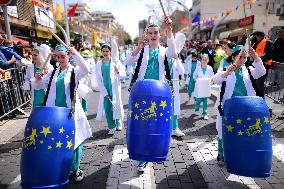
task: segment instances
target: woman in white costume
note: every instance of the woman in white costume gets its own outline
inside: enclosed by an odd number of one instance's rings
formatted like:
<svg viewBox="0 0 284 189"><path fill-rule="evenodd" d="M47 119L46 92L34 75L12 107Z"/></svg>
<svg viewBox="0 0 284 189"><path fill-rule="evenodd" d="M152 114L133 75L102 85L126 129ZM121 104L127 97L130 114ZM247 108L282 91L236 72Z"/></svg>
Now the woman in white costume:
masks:
<svg viewBox="0 0 284 189"><path fill-rule="evenodd" d="M101 49L103 58L97 63L96 68L96 73L97 83L100 91L99 104L97 114L97 120L101 120L104 112L106 117L109 131L108 132L109 135L113 135L116 130L121 130L123 126L123 117L124 113L123 106L121 98L121 85L120 76L122 72L120 69L118 57L118 50L113 47L117 44L112 40L112 46L106 43L101 46Z"/></svg>
<svg viewBox="0 0 284 189"><path fill-rule="evenodd" d="M214 83L221 85L224 81L226 83L223 88L223 92L221 88L220 99L220 105L218 109L220 109L220 114L222 114L221 106L224 104L225 100L230 98L234 96L256 96L256 92L253 86L252 80L250 78L250 74L255 80L264 75L265 75L266 71L262 61L258 56L255 51L251 48L248 49L248 54L254 61L252 65L254 65L247 68L244 63L247 61L247 51L245 50L242 51L243 46L238 45L233 48L231 57L233 63L223 71L220 71L215 74L212 79ZM218 138L222 140L222 115L217 119L218 123L217 126L218 134ZM224 161L223 154L218 152L217 161L222 165ZM239 56L239 60L237 60L238 54ZM223 144L221 142L218 146ZM243 54L239 54L240 52Z"/></svg>
<svg viewBox="0 0 284 189"><path fill-rule="evenodd" d="M49 60L46 60L51 52L50 47L46 45L43 44L35 48L32 52L32 60L33 64L28 65L27 70L25 76L25 81L23 85L23 90L32 92L31 93L31 100L33 108L37 107L38 106L42 106L45 94L45 90L43 89L35 90L33 85L32 84L32 80L34 80L34 76L38 73L45 73L45 74L52 69L51 65L49 64ZM45 67L46 68L43 68L44 62L48 61Z"/></svg>
<svg viewBox="0 0 284 189"><path fill-rule="evenodd" d="M201 57L201 65L197 67L193 75L194 80L201 78L202 79L206 79L204 78L210 79L214 74L213 69L212 67L208 65L209 59L208 54L203 54ZM195 112L199 112L199 110L201 102L203 103L203 111L202 115L203 115L205 120L208 120L208 110L207 112L208 97L198 98L199 97L195 96L196 101L195 106ZM198 87L200 87L199 85ZM196 95L196 93L194 94ZM196 84L197 86L197 83Z"/></svg>
<svg viewBox="0 0 284 189"><path fill-rule="evenodd" d="M82 144L84 140L91 137L92 135L91 129L89 123L83 110L78 95L75 93L79 80L87 75L89 71L89 68L86 63L82 56L72 47L68 48L68 50L62 45L56 45L55 52L59 66L58 68L48 73L44 76L39 73L36 76L35 88L41 89L45 89L49 88L49 91L46 92L46 106L50 106L65 107L73 109L74 107L75 133L75 141L74 148L73 163L71 168L72 174L75 177L75 181L81 181L83 178L83 173L80 169L80 162L82 155L83 144ZM69 63L70 59L70 54L75 62L76 66L75 68ZM75 98L71 100L70 94L73 90ZM70 80L74 77L74 81ZM75 101L75 106L74 103L74 99Z"/></svg>

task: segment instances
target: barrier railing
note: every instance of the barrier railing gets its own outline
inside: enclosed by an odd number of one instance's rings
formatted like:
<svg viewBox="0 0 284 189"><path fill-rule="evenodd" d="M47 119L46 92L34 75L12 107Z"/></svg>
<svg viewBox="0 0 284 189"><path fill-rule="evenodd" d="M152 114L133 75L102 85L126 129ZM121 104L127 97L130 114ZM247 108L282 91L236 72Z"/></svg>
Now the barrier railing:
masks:
<svg viewBox="0 0 284 189"><path fill-rule="evenodd" d="M0 75L0 119L1 119L5 116L17 110L26 115L28 115L20 108L28 103L29 103L30 99L29 95L25 94L22 88L24 81L24 76L27 68L22 68L19 72L19 70L15 68L11 69L5 70L5 73Z"/></svg>
<svg viewBox="0 0 284 189"><path fill-rule="evenodd" d="M273 69L269 70L267 80L266 78L265 87L265 95L269 97L283 105L284 105L284 63L274 62L273 63Z"/></svg>

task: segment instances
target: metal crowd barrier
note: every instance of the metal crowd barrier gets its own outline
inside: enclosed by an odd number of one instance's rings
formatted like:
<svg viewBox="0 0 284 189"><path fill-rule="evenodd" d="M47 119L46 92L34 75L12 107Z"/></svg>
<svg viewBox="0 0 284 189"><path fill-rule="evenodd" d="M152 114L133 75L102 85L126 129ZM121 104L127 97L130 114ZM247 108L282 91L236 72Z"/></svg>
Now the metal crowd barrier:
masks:
<svg viewBox="0 0 284 189"><path fill-rule="evenodd" d="M0 75L0 119L1 119L5 116L17 110L26 115L27 115L21 108L25 105L29 103L30 99L29 95L25 93L22 89L22 88L24 81L24 76L26 72L26 68L24 66L20 71L16 68L9 69L5 70L5 73Z"/></svg>
<svg viewBox="0 0 284 189"><path fill-rule="evenodd" d="M284 63L275 62L274 60L273 65L273 69L269 70L268 75L266 79L265 86L265 95L274 100L278 102L283 105L284 105L284 67Z"/></svg>

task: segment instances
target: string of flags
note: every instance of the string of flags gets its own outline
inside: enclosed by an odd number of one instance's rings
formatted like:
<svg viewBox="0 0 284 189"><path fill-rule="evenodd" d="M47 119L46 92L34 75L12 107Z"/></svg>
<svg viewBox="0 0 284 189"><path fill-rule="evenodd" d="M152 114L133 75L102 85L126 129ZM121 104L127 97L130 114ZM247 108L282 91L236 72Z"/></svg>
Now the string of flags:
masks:
<svg viewBox="0 0 284 189"><path fill-rule="evenodd" d="M194 26L206 24L219 19L220 18L226 15L228 15L240 9L246 8L245 7L246 5L250 5L249 6L253 4L257 0L245 0L244 2L240 3L239 4L234 6L233 8L229 9L227 9L218 14L215 15L211 17L200 20L198 19L194 19L192 22L192 26Z"/></svg>

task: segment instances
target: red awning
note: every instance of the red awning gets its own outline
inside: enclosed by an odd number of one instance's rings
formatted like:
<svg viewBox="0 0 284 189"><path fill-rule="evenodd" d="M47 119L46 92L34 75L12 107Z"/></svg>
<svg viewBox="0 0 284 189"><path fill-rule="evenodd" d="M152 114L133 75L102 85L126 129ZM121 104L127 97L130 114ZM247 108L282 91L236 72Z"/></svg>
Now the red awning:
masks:
<svg viewBox="0 0 284 189"><path fill-rule="evenodd" d="M14 36L12 36L12 41L18 43L16 42L21 42L23 46L29 46L29 42L22 39L18 38Z"/></svg>

